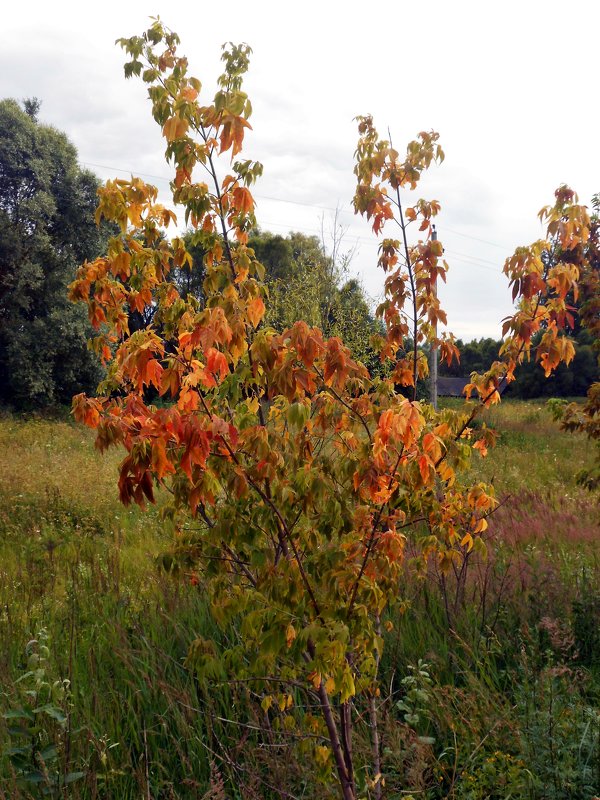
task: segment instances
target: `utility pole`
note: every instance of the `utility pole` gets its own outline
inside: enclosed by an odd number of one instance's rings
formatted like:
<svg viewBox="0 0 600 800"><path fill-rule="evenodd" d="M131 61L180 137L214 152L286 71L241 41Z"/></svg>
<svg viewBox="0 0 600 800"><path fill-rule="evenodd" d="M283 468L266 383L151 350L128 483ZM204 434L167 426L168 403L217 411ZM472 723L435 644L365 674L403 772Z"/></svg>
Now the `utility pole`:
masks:
<svg viewBox="0 0 600 800"><path fill-rule="evenodd" d="M432 345L430 351L430 362L429 366L430 380L430 401L436 412L438 407L438 349L436 345ZM433 224L431 237L433 241L437 241L437 230ZM436 275L433 290L434 296L437 297L437 273ZM437 340L437 316L434 325L434 335Z"/></svg>

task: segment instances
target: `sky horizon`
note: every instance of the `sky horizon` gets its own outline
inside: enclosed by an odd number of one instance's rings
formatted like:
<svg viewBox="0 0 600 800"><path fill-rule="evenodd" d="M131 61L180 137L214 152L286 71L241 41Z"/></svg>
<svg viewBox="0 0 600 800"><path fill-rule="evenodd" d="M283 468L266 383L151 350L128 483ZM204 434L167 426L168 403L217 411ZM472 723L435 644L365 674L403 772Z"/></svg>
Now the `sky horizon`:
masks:
<svg viewBox="0 0 600 800"><path fill-rule="evenodd" d="M500 338L502 319L513 309L502 265L515 248L544 236L536 213L552 201L556 186L567 182L587 205L600 189L599 157L593 155L593 140L600 118L593 92L595 33L600 22L600 3L582 0L570 19L563 5L551 1L507 2L497 7L469 0L446 3L436 0L425 6L382 0L370 18L361 4L308 0L298 7L267 2L251 5L232 0L221 14L182 2L107 2L92 8L60 0L50 6L36 0L26 6L10 6L4 13L0 62L0 97L41 99L40 121L62 129L77 148L80 162L104 180L133 173L156 184L165 200L170 176L159 127L153 121L143 82L123 77L123 54L114 39L141 33L156 14L182 38L180 52L189 57L190 73L200 78L209 100L219 68L223 41L247 41L254 49L245 86L253 105L252 130L247 136L243 156L264 162L264 175L255 188L257 220L261 228L284 235L293 230L319 236L331 229L336 208L345 233L343 250L357 249L350 267L374 302L381 296L384 275L376 268L377 240L367 223L352 214L353 156L357 138L355 116L371 113L381 134L390 129L395 147L401 152L420 130L438 130L447 160L431 169L414 196L440 200L443 209L436 223L450 267L447 286L440 291L450 330L465 341L482 337Z"/></svg>

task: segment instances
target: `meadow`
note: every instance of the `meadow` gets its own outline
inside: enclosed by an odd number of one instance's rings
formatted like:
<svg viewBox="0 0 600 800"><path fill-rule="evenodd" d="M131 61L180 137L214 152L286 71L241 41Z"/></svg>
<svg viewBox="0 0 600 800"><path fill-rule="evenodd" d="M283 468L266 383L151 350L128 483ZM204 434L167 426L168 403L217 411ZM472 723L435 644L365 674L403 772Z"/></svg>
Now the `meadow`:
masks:
<svg viewBox="0 0 600 800"><path fill-rule="evenodd" d="M66 419L0 417L0 799L49 797L139 799L329 797L291 746L263 735L260 705L247 687L222 681L206 687L185 666L186 653L194 639L228 637L213 620L194 569L176 557L178 535L161 515L161 500L146 512L120 506L116 489L117 451L100 457L88 432ZM388 634L381 667L384 687L383 771L388 777L384 797L471 800L518 798L590 800L600 792L600 525L597 498L577 486L574 474L593 457L587 440L560 432L542 402L508 401L489 411L485 422L499 431L499 446L472 464L473 475L493 483L501 502L486 533L487 555L463 552L449 573L441 573L433 562L424 573L413 570L409 535L402 612Z"/></svg>

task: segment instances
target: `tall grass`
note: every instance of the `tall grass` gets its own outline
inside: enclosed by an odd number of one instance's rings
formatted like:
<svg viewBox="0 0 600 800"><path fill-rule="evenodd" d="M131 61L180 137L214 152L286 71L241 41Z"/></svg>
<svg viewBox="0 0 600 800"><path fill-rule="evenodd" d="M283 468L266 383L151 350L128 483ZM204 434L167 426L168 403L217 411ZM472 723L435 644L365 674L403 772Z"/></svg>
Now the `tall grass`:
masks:
<svg viewBox="0 0 600 800"><path fill-rule="evenodd" d="M161 554L171 546L174 534L156 507L144 513L119 507L114 486L119 454L98 457L87 432L63 420L0 418L0 714L23 703L24 646L44 628L49 642L48 672L54 680L67 679L71 684L64 706L69 724L63 729L48 717L38 738L59 745L64 773L79 769L85 776L61 790L60 797L117 799L329 797L313 780L313 768L275 732L262 735L264 716L251 687L229 684L200 685L184 666L189 645L199 636L216 641L237 633L218 629L202 594L183 571L173 573L161 568ZM424 578L407 571L402 591L405 610L387 636L382 665L382 734L388 797L401 797L399 786L424 798L590 798L600 790L599 714L600 655L600 519L596 502L576 485L572 476L592 454L584 440L559 433L541 405L511 402L491 412L487 422L500 428L500 446L485 460L475 459L473 473L493 481L504 502L490 519L487 559L464 553L464 568L443 576L432 563ZM9 720L0 719L0 798L40 797L45 785L21 788L7 758ZM405 681L420 658L430 680L418 685ZM368 748L368 730L359 731L357 749ZM417 714L405 720L408 706Z"/></svg>

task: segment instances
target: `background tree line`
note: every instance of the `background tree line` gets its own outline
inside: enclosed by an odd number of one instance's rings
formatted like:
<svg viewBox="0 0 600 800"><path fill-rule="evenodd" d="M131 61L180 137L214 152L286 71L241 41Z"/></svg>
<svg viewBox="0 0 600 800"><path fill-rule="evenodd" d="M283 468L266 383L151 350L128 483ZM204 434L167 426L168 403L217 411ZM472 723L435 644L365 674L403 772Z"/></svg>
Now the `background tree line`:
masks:
<svg viewBox="0 0 600 800"><path fill-rule="evenodd" d="M106 225L97 228L94 219L99 181L93 173L78 166L76 150L65 134L38 121L40 104L35 98L20 103L10 98L0 102L0 404L17 409L29 409L68 404L76 392L93 390L103 372L97 359L85 345L91 331L83 309L67 301L67 285L73 280L77 265L104 252L110 231ZM333 246L327 249L323 240L296 231L283 236L256 229L248 241L266 270L265 279L269 293L268 313L264 323L282 330L300 319L321 329L326 336L339 336L372 372L377 363L369 339L382 331L360 282L348 274L351 253L341 253L341 239L334 219ZM598 367L589 332L576 330L577 355L569 368L562 363L552 379L544 379L543 370L534 362L523 364L507 393L515 397L582 396L598 376ZM496 357L501 342L488 338L466 343L459 341L461 364L439 365L440 376L468 377L472 371L484 372ZM203 303L204 250L191 231L184 236L194 266L174 271L172 279L184 295L191 294ZM131 330L144 327L150 320L133 309L130 315Z"/></svg>
<svg viewBox="0 0 600 800"><path fill-rule="evenodd" d="M549 378L545 378L544 371L538 362L532 360L519 366L516 372L516 380L507 387L505 396L526 399L541 397L583 397L591 384L598 380L599 374L597 357L594 351L592 335L585 329L580 329L574 335L576 354L570 365L560 364L555 373ZM502 341L489 338L481 338L467 343L457 339L457 343L460 353L460 363L453 363L450 367L443 363L439 364L438 371L439 376L468 378L472 372L485 372L496 358Z"/></svg>

